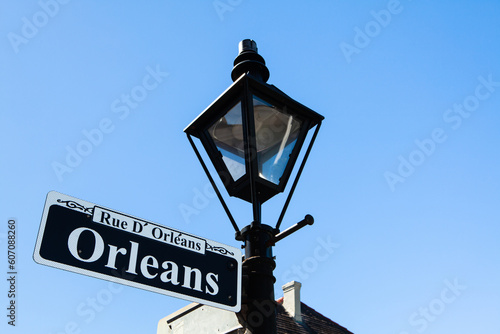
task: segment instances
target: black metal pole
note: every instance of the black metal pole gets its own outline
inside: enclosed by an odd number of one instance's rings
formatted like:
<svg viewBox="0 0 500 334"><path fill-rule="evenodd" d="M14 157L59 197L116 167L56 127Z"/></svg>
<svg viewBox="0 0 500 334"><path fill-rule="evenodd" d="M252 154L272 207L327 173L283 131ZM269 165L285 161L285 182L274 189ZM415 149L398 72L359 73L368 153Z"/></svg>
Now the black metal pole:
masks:
<svg viewBox="0 0 500 334"><path fill-rule="evenodd" d="M244 121L246 139L246 166L250 175L250 187L253 210L253 222L241 230L241 240L244 241L245 255L242 267L243 280L242 285L242 308L240 313L248 328L254 334L272 334L277 333L276 314L276 304L274 294L275 277L272 275L276 265L272 253L272 246L275 234L275 230L271 227L261 223L261 206L256 187L257 168L255 134L255 127L252 110L252 99L248 97L243 106L245 117ZM256 43L252 40L242 40L239 45L239 53L234 62L234 67L231 75L234 81L246 72L265 82L270 76L264 60L257 52Z"/></svg>
<svg viewBox="0 0 500 334"><path fill-rule="evenodd" d="M242 229L242 234L245 244L245 256L242 267L243 280L242 307L241 314L247 325L253 334L264 334L277 333L276 316L276 305L274 293L274 289L275 277L272 275L276 265L272 253L272 247L274 236L274 229L267 225L261 224L258 226L249 225Z"/></svg>

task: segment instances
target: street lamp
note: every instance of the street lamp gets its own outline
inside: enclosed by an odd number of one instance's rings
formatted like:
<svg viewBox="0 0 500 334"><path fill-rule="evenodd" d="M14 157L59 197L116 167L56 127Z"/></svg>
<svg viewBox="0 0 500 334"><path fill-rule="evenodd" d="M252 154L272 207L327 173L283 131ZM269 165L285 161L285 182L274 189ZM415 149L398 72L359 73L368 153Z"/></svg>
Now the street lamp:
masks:
<svg viewBox="0 0 500 334"><path fill-rule="evenodd" d="M322 116L292 99L276 87L266 83L269 77L269 72L262 57L257 52L256 42L247 39L240 42L238 55L235 60L231 76L234 83L207 108L184 130L236 232L236 239L245 242L245 256L243 264L243 298L242 315L244 319L256 333L274 333L276 329L274 298L274 279L272 272L275 266L272 250L274 243L306 224L312 224L313 220L308 214L302 222L279 234L279 228L303 168L322 122ZM240 231L191 137L192 136L200 140L229 195L252 203L253 213L253 222ZM274 196L284 191L307 135L311 128L315 129L275 228L261 223L261 205ZM262 305L270 305L271 301L273 306L268 308L267 315L263 316Z"/></svg>

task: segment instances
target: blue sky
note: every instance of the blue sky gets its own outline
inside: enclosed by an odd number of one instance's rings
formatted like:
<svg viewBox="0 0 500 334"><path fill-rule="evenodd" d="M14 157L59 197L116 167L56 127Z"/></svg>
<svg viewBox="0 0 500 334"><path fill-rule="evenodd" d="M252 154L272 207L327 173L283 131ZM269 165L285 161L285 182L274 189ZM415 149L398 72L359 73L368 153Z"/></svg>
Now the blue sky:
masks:
<svg viewBox="0 0 500 334"><path fill-rule="evenodd" d="M155 332L158 320L189 303L182 300L129 287L113 288L105 281L36 264L32 257L46 195L52 190L236 247L234 232L182 130L231 84L230 74L240 39L254 38L271 72L269 83L326 117L281 228L285 228L312 213L316 223L277 243L276 297L281 297L281 286L294 278L302 283L302 301L357 334L476 333L500 333L499 245L500 229L500 148L500 30L498 1L296 1L182 1L118 2L37 0L2 3L0 10L0 47L2 58L0 85L1 162L0 167L0 248L7 249L7 221L13 217L17 221L18 313L16 329L1 320L2 333L106 333L110 328L121 333ZM279 195L263 206L263 222L274 226L285 197ZM237 199L228 199L240 228L251 221L250 205ZM103 135L89 146L88 135L97 128ZM92 308L91 302L105 295L113 298ZM2 292L1 304L4 313L9 301ZM78 158L67 157L78 150L85 153ZM0 260L7 277L7 258ZM0 290L9 290L5 278Z"/></svg>

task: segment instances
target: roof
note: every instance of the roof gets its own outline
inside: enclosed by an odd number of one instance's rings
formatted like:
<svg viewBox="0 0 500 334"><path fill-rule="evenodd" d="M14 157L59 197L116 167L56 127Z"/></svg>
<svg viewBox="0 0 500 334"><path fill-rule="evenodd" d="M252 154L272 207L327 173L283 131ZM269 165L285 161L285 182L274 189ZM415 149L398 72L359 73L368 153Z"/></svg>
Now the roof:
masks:
<svg viewBox="0 0 500 334"><path fill-rule="evenodd" d="M324 316L301 301L302 324L297 322L286 312L283 306L283 298L277 299L277 327L278 333L295 334L307 334L311 333L332 334L354 334L330 319Z"/></svg>
<svg viewBox="0 0 500 334"><path fill-rule="evenodd" d="M248 329L241 313L236 313L218 308L197 303L191 303L185 307L165 317L158 322L157 334L203 333L222 333L231 334L250 333ZM276 300L276 321L278 334L353 334L353 333L315 310L304 303L300 301L300 293L301 283L293 281L283 286L284 296Z"/></svg>

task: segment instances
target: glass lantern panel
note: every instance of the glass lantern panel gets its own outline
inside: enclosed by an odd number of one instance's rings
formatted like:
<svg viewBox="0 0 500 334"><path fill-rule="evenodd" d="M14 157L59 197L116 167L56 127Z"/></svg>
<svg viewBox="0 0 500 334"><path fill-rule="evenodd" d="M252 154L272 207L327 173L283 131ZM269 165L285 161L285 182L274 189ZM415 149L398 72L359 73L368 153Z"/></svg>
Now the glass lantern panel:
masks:
<svg viewBox="0 0 500 334"><path fill-rule="evenodd" d="M302 125L302 121L287 113L285 109L280 109L254 96L253 101L257 152L259 175L260 177L278 185L287 165L289 158L295 145Z"/></svg>
<svg viewBox="0 0 500 334"><path fill-rule="evenodd" d="M242 177L245 173L244 146L242 120L241 102L239 102L208 129L208 132L222 156L222 159L233 179L235 181Z"/></svg>

